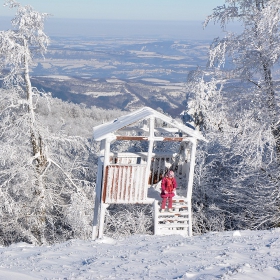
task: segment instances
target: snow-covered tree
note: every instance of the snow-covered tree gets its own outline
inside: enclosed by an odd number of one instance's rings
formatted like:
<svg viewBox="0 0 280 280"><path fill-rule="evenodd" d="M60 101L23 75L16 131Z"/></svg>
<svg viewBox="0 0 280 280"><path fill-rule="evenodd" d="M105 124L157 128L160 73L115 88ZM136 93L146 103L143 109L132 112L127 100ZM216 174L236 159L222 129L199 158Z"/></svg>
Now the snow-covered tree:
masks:
<svg viewBox="0 0 280 280"><path fill-rule="evenodd" d="M38 91L32 87L29 74L34 55L39 54L43 55L46 51L49 40L45 33L43 32L44 26L44 21L47 15L33 10L32 6L22 6L14 0L8 0L5 4L12 8L18 9L12 23L14 29L0 32L0 67L3 69L8 71L4 76L4 84L7 88L16 87L22 87L25 93L26 100L30 121L29 128L34 160L39 175L47 166L48 162L44 153L43 140L36 126L35 121L33 97L38 94Z"/></svg>
<svg viewBox="0 0 280 280"><path fill-rule="evenodd" d="M219 67L224 66L229 58L233 65L229 66L230 71L232 76L249 82L254 87L253 91L258 95L252 100L257 99L259 94L263 94L263 109L264 113L262 117L267 119L270 122L272 131L275 138L278 160L280 163L280 131L279 120L276 101L276 88L275 79L273 76L274 65L279 62L280 52L280 33L279 29L280 17L280 2L277 0L226 0L224 5L216 7L211 15L206 18L205 27L210 21L219 22L224 31L228 34L222 39L218 38L214 40L210 48L209 65ZM227 25L230 21L236 21L240 22L242 30L239 34L233 33L228 30Z"/></svg>
<svg viewBox="0 0 280 280"><path fill-rule="evenodd" d="M277 74L274 66L279 62L280 50L280 33L278 28L280 20L280 2L273 0L225 0L225 5L216 7L213 13L205 20L205 27L210 21L219 22L226 33L225 38L216 38L210 46L208 67L204 71L200 70L190 73L187 87L190 94L188 102L188 112L192 116L195 126L201 130L209 141L208 144L200 146L198 152L194 193L194 226L197 232L212 230L217 230L243 228L266 228L279 225L280 194L279 183L280 135L278 115L276 79L272 76ZM233 33L228 30L228 24L232 21L239 21L242 31L238 33Z"/></svg>
<svg viewBox="0 0 280 280"><path fill-rule="evenodd" d="M48 38L43 31L44 21L47 15L35 11L29 6L22 6L13 0L5 2L11 8L17 8L16 17L12 20L13 30L0 31L0 63L5 90L1 90L0 115L0 145L2 151L0 155L1 168L0 173L0 198L1 202L0 215L0 237L3 244L8 244L19 241L24 241L36 244L51 243L75 237L86 238L90 237L93 201L93 173L89 168L92 157L90 144L87 139L81 137L67 136L62 132L58 131L51 133L47 127L47 123L38 117L39 109L46 111L50 110L47 97L31 85L29 70L35 55L43 55L49 42Z"/></svg>
<svg viewBox="0 0 280 280"><path fill-rule="evenodd" d="M26 104L21 102L21 96L18 89L0 90L0 145L1 149L0 158L1 165L0 174L0 198L1 202L0 215L0 238L2 245L20 241L31 242L35 244L51 243L75 237L86 238L90 236L93 206L94 164L95 159L92 153L90 143L86 138L74 136L67 136L62 132L57 131L51 133L47 127L41 125L40 133L47 147L48 166L40 176L42 184L42 189L38 188L38 173L32 157L32 148L30 144L29 117ZM47 103L41 100L41 106ZM57 121L62 125L62 121Z"/></svg>
<svg viewBox="0 0 280 280"><path fill-rule="evenodd" d="M188 112L192 117L193 125L201 131L209 130L211 128L215 128L222 131L227 127L227 120L225 117L225 111L223 99L222 94L223 84L222 80L218 81L211 74L201 70L202 69L198 69L189 73L187 86L188 90L192 95L187 104L188 108Z"/></svg>
<svg viewBox="0 0 280 280"><path fill-rule="evenodd" d="M188 90L190 94L188 102L188 113L192 117L194 126L202 131L209 143L199 145L197 156L196 175L194 185L193 199L194 217L194 231L199 232L205 232L210 230L266 228L279 225L279 184L271 174L277 174L279 168L276 163L275 140L271 129L271 125L260 113L262 106L262 102L251 102L252 98L256 99L257 92L246 89L243 84L238 84L228 80L222 80L220 73L200 70L190 73L187 85Z"/></svg>

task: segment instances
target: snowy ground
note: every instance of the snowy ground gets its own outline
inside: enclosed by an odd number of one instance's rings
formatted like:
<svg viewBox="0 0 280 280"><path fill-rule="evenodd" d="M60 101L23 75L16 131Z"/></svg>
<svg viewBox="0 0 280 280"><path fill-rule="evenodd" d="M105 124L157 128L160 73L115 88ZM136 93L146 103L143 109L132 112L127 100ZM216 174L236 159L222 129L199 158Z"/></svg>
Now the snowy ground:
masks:
<svg viewBox="0 0 280 280"><path fill-rule="evenodd" d="M107 238L96 241L89 241L73 240L52 246L35 247L21 243L5 248L0 248L0 279L76 279L189 279L250 279L259 280L280 279L280 229L274 229L269 231L249 231L214 233L207 234L190 238L175 235L169 236L151 236L137 235L121 240L114 240Z"/></svg>

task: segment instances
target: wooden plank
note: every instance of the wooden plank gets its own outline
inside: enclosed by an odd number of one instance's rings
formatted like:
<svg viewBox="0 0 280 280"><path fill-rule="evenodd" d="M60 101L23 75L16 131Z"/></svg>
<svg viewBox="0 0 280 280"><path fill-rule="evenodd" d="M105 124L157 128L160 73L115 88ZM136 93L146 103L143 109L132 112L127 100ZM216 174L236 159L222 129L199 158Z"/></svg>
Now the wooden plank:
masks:
<svg viewBox="0 0 280 280"><path fill-rule="evenodd" d="M107 186L108 170L108 166L106 166L105 170L105 174L103 188L103 193L102 200L105 204L107 192Z"/></svg>
<svg viewBox="0 0 280 280"><path fill-rule="evenodd" d="M138 201L141 201L145 199L144 196L145 192L144 189L147 188L147 184L145 179L146 177L146 168L144 169L145 168L140 168L140 172L141 176L139 181L138 179Z"/></svg>
<svg viewBox="0 0 280 280"><path fill-rule="evenodd" d="M112 166L109 167L112 174L112 178L110 187L111 189L111 193L109 194L111 194L108 198L108 204L109 202L111 203L117 199L117 192L118 186L114 183L118 181L119 173L119 169L117 168L112 168Z"/></svg>
<svg viewBox="0 0 280 280"><path fill-rule="evenodd" d="M131 175L131 188L130 188L128 201L131 202L135 201L133 199L133 198L135 191L134 184L135 172L135 168L132 168Z"/></svg>
<svg viewBox="0 0 280 280"><path fill-rule="evenodd" d="M127 172L127 182L125 188L124 196L124 200L127 201L129 200L129 195L128 195L131 188L132 188L131 179L132 168L133 167L129 166Z"/></svg>
<svg viewBox="0 0 280 280"><path fill-rule="evenodd" d="M112 181L113 180L110 167L108 165L106 168L106 172L105 176L106 176L104 179L104 186L106 189L106 193L104 194L105 198L105 201L103 202L107 203L108 199L109 196L110 198L112 194L111 193L112 191L110 187L112 184L111 180Z"/></svg>
<svg viewBox="0 0 280 280"><path fill-rule="evenodd" d="M141 178L143 178L141 184L142 184L141 189L141 200L145 200L147 196L148 186L148 178L145 176L147 176L146 173L146 169L148 168L146 168L142 171L144 171L144 176Z"/></svg>

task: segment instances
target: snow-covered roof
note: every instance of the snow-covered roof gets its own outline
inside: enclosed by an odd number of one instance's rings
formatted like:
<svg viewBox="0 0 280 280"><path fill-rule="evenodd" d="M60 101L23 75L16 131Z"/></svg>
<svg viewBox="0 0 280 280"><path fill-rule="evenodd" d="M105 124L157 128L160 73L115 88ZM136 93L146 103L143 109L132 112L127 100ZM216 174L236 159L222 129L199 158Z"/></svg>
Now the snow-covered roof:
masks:
<svg viewBox="0 0 280 280"><path fill-rule="evenodd" d="M99 125L93 128L93 138L97 141L107 138L109 134L113 133L116 131L143 119L147 119L152 117L160 119L170 125L176 128L180 131L188 135L197 139L206 141L206 140L199 131L197 131L180 123L173 119L149 107L144 107L126 115L119 117L119 118L107 123Z"/></svg>

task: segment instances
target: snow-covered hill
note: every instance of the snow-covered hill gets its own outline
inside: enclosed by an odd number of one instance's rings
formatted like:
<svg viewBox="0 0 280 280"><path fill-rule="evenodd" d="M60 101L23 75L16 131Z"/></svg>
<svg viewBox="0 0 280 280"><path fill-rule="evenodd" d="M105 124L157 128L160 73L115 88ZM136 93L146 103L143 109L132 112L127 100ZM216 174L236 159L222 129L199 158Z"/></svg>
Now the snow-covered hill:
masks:
<svg viewBox="0 0 280 280"><path fill-rule="evenodd" d="M121 240L115 240L107 238L95 241L71 240L67 242L50 246L35 247L24 243L15 244L5 248L0 248L0 279L69 279L172 279L249 279L260 280L280 279L280 228L266 231L244 231L213 233L187 238L178 235L164 236L135 235Z"/></svg>

